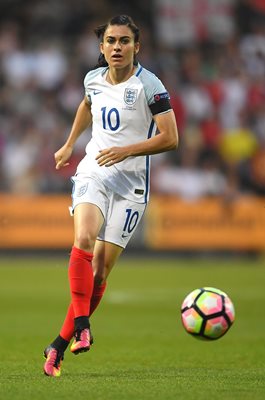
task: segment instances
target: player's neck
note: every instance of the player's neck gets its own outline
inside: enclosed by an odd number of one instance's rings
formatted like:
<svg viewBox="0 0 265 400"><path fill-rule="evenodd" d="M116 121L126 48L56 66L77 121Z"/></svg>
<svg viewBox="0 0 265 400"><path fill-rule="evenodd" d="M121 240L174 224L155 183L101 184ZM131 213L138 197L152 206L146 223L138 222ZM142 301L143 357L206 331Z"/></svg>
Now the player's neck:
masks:
<svg viewBox="0 0 265 400"><path fill-rule="evenodd" d="M133 65L128 65L130 66L120 69L114 68L110 68L107 73L106 79L110 84L115 85L126 81L134 74L135 70L135 66Z"/></svg>

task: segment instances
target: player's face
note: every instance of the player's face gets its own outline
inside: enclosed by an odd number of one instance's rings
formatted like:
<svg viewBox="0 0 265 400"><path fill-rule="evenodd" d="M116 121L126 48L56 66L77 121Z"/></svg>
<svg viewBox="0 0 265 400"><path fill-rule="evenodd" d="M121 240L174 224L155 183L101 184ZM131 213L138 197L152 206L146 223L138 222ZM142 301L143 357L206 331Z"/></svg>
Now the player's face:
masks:
<svg viewBox="0 0 265 400"><path fill-rule="evenodd" d="M139 42L135 43L134 39L134 35L130 28L124 25L111 25L106 29L103 40L101 44L101 51L104 55L106 60L110 67L117 68L124 68L128 66L133 64L134 55L138 53L139 49Z"/></svg>

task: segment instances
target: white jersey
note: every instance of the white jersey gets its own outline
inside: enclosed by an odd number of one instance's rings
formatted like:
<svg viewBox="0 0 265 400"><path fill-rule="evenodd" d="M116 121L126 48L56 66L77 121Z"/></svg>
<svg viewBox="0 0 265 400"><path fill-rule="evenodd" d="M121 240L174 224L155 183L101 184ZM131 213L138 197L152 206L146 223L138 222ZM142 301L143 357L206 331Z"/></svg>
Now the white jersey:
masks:
<svg viewBox="0 0 265 400"><path fill-rule="evenodd" d="M116 193L125 198L140 203L147 203L149 196L149 190L150 156L129 157L121 162L109 167L99 165L95 159L100 150L115 146L124 146L140 142L152 137L157 129L151 115L168 111L171 107L167 99L167 105L163 109L155 107L152 111L152 106L161 99L169 98L167 91L159 79L152 73L138 65L137 72L126 81L119 84L113 85L106 81L106 74L109 67L101 67L91 71L86 76L84 82L86 96L91 104L92 122L92 137L86 147L86 156L82 159L77 168L77 174L100 180L108 187Z"/></svg>

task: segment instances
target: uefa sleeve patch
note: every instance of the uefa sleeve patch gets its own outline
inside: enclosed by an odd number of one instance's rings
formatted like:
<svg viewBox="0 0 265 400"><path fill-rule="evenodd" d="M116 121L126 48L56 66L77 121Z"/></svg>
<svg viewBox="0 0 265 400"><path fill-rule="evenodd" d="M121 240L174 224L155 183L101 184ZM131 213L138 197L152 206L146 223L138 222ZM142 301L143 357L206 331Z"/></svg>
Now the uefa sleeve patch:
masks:
<svg viewBox="0 0 265 400"><path fill-rule="evenodd" d="M154 95L154 102L157 102L163 99L170 99L169 93L167 92L163 92L165 93L162 93Z"/></svg>

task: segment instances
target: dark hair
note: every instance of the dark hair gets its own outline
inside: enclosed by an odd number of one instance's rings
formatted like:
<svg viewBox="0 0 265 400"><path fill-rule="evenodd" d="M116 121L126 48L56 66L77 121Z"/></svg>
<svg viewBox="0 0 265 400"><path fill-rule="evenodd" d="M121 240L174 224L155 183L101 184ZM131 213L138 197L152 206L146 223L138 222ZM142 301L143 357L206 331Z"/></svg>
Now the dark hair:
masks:
<svg viewBox="0 0 265 400"><path fill-rule="evenodd" d="M103 41L104 36L105 32L110 25L124 25L129 27L133 33L134 35L134 41L139 43L139 39L140 35L139 29L135 24L131 17L126 15L119 15L112 18L108 21L108 23L98 26L94 31L94 32L98 38L102 41ZM96 64L95 68L108 66L108 64L105 59L104 54L101 53L99 56L97 66ZM137 61L135 56L134 61L134 65L137 65Z"/></svg>

